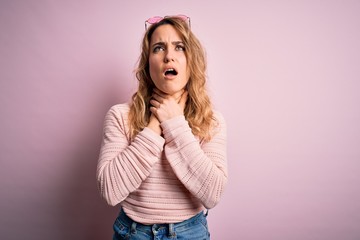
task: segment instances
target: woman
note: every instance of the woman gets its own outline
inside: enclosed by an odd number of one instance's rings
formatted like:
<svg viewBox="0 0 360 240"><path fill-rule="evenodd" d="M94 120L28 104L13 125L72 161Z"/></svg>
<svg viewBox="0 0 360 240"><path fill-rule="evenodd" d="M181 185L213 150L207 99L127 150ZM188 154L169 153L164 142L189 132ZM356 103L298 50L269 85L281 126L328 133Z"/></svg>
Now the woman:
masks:
<svg viewBox="0 0 360 240"><path fill-rule="evenodd" d="M226 136L225 123L220 113L213 111L205 88L206 76L206 64L204 51L199 41L190 30L190 19L182 15L162 18L158 17L148 19L145 26L149 25L142 42L142 51L136 73L139 84L138 90L133 96L130 104L119 104L112 107L108 112L105 118L103 140L97 168L97 181L102 196L112 207L120 203L121 211L114 224L114 239L210 239L206 218L207 210L214 207L219 201L227 181L226 146Z"/></svg>

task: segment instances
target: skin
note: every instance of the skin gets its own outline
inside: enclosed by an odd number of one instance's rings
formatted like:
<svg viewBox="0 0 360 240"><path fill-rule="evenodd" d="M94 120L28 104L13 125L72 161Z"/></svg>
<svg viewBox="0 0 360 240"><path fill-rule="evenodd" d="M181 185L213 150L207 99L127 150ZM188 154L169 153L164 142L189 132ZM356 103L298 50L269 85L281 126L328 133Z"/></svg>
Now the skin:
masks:
<svg viewBox="0 0 360 240"><path fill-rule="evenodd" d="M184 89L189 79L189 73L187 67L187 62L184 45L179 34L172 25L167 24L158 27L154 32L151 38L149 59L150 75L156 87L153 92L153 97L150 102L151 106L150 108L151 114L148 127L161 136L162 131L159 123L184 114L185 107L188 93ZM173 67L177 71L178 75L165 75L165 70Z"/></svg>

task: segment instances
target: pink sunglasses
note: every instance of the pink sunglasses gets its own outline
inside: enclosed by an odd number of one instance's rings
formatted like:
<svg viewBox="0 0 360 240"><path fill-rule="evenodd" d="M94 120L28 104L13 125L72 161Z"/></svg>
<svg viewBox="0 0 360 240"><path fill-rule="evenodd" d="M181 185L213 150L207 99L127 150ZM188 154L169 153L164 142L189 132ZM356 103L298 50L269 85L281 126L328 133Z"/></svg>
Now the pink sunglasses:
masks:
<svg viewBox="0 0 360 240"><path fill-rule="evenodd" d="M149 26L153 24L157 23L166 18L177 18L183 20L183 21L188 23L189 27L191 27L190 22L190 18L188 16L184 15L176 15L172 16L164 16L166 17L155 16L150 18L145 21L145 29L148 29Z"/></svg>

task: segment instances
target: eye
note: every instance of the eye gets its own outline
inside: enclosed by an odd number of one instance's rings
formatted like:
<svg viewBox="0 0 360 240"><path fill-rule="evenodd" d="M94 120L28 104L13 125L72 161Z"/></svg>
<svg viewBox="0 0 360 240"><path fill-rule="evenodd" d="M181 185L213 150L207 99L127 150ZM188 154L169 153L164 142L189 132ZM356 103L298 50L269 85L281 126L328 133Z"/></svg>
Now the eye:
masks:
<svg viewBox="0 0 360 240"><path fill-rule="evenodd" d="M155 53L160 51L164 51L166 49L162 46L156 46L153 48L153 52Z"/></svg>
<svg viewBox="0 0 360 240"><path fill-rule="evenodd" d="M175 50L180 51L185 51L185 46L181 45L177 45L175 48Z"/></svg>

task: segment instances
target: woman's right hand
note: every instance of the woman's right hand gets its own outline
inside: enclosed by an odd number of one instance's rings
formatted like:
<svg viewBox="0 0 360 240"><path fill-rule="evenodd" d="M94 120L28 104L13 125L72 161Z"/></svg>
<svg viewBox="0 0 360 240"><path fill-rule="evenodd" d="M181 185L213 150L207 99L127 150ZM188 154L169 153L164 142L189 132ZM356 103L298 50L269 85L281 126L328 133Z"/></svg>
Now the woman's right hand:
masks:
<svg viewBox="0 0 360 240"><path fill-rule="evenodd" d="M155 88L154 89L152 98L150 101L151 107L150 105L150 110L153 115L157 118L160 123L180 115L184 115L184 111L186 104L188 96L188 92L183 89L172 95L167 94Z"/></svg>

